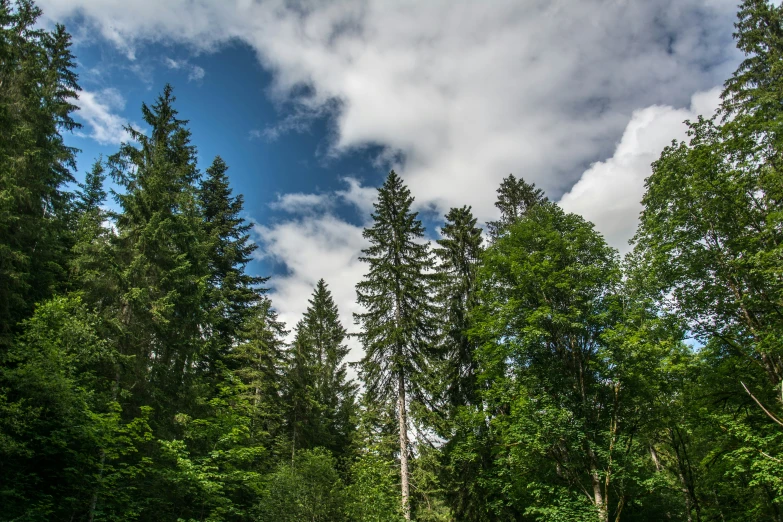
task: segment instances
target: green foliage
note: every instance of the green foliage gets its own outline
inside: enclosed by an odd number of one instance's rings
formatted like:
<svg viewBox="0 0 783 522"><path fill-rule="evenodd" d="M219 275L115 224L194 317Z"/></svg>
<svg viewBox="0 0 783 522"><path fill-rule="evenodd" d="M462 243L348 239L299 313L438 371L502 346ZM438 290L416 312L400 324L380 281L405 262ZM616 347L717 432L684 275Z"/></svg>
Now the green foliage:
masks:
<svg viewBox="0 0 783 522"><path fill-rule="evenodd" d="M330 450L336 456L344 456L356 428L355 424L356 406L355 401L356 385L347 378L347 367L344 360L349 351L344 342L347 334L339 319L338 310L327 284L322 278L317 284L303 318L297 326L287 369L287 384L286 401L289 405L288 422L291 428L293 448L313 448L320 446Z"/></svg>
<svg viewBox="0 0 783 522"><path fill-rule="evenodd" d="M20 0L13 5L7 0L0 1L0 346L6 349L19 322L31 315L34 303L47 298L65 283L67 253L71 240L68 228L71 195L65 191L65 185L73 180L74 150L64 145L61 133L80 127L71 117L78 88L74 59L70 51L70 37L61 25L50 31L42 30L37 22L41 12L30 0Z"/></svg>
<svg viewBox="0 0 783 522"><path fill-rule="evenodd" d="M243 324L252 314L264 291L258 287L267 279L248 275L245 270L257 246L249 240L250 224L245 222L241 215L243 207L242 195L232 196L227 173L228 167L220 157L215 157L198 189L198 204L203 222L208 274L206 294L207 307L212 331L210 364L214 365L226 357Z"/></svg>
<svg viewBox="0 0 783 522"><path fill-rule="evenodd" d="M500 212L500 220L487 222L487 229L490 236L493 240L499 237L512 225L525 215L529 210L537 205L548 201L541 189L537 189L534 184L529 184L521 178L517 178L511 174L503 179L500 186L497 190L498 196L495 206Z"/></svg>
<svg viewBox="0 0 783 522"><path fill-rule="evenodd" d="M368 274L355 288L362 313L354 314L365 356L357 366L364 393L348 378L346 332L327 284L319 280L291 344L260 278L246 271L256 248L243 215L243 197L232 193L226 163L218 156L202 174L186 120L179 119L171 86L141 112L148 131L128 129L133 141L94 165L73 193L74 150L64 146L62 133L79 127L70 117L78 88L69 36L59 25L49 32L38 25L40 11L28 0L0 2L0 519L96 521L402 521L752 521L783 520L783 217L782 134L783 8L763 0L745 0L740 6L735 38L746 58L726 84L719 114L689 123L690 140L667 147L652 167L634 250L623 263L590 223L553 205L536 186L509 175L498 188L499 219L487 223L491 244L486 249L470 207L451 208L432 251L407 187L393 170L379 191L362 256ZM115 183L116 212L105 210L107 173Z"/></svg>
<svg viewBox="0 0 783 522"><path fill-rule="evenodd" d="M345 496L343 483L335 468L336 462L329 452L321 448L310 450L303 450L297 453L292 462L280 464L275 472L266 479L265 489L257 509L260 520L287 522L298 522L304 520L316 522L335 522L345 520L344 512Z"/></svg>
<svg viewBox="0 0 783 522"><path fill-rule="evenodd" d="M402 503L406 520L410 520L409 481L408 396L423 404L427 399L429 367L436 330L436 310L431 297L435 277L432 271L435 265L428 244L420 242L424 235L424 227L411 208L413 198L401 179L391 170L384 184L378 191L378 202L374 203L373 226L364 229L363 235L370 243L359 259L368 264L368 273L356 287L358 302L367 312L353 314L355 321L362 329L357 335L366 351L360 363L360 376L365 382L367 395L371 401L381 401L390 406L396 403L400 452Z"/></svg>
<svg viewBox="0 0 783 522"><path fill-rule="evenodd" d="M393 460L384 458L370 449L362 454L354 463L350 469L351 483L346 489L347 505L347 511L350 520L366 522L400 522L404 520L401 509L401 501L399 491L399 477L398 466Z"/></svg>
<svg viewBox="0 0 783 522"><path fill-rule="evenodd" d="M362 341L366 353L360 365L360 373L370 396L379 400L393 400L397 398L399 386L421 398L421 388L413 385L427 370L428 351L435 336L434 309L429 293L433 280L430 272L433 267L433 260L427 244L420 242L424 235L424 228L416 213L411 211L413 198L401 179L392 170L378 193L378 202L374 203L373 226L365 229L363 235L370 243L360 260L368 264L368 274L357 286L357 302L368 311L355 314L355 321L362 329L356 336Z"/></svg>
<svg viewBox="0 0 783 522"><path fill-rule="evenodd" d="M137 418L127 421L121 419L118 404L112 400L112 382L101 376L115 363L117 356L98 336L97 320L77 298L56 298L39 306L34 316L25 323L24 331L6 358L0 376L0 463L0 487L6 519L44 520L89 517L98 512L107 520L130 520L137 511L138 498L132 494L132 486L126 489L116 487L144 474L151 463L140 451L151 437L147 421L149 410L142 410Z"/></svg>

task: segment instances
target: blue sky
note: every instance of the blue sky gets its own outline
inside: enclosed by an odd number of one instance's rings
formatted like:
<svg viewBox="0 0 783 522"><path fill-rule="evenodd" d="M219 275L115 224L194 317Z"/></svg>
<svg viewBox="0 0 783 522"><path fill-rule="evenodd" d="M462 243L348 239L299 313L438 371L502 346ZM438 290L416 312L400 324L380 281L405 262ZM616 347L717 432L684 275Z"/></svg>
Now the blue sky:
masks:
<svg viewBox="0 0 783 522"><path fill-rule="evenodd" d="M109 91L122 97L122 102L112 106L112 113L124 124L141 122L141 103L151 104L167 82L173 85L180 117L188 119L202 170L218 154L228 163L233 191L244 195L247 218L266 224L286 217L287 213L275 209L275 202L284 194L309 192L326 193L345 188L343 178L350 177L373 186L382 183L386 171L372 161L375 156L375 147L331 157L327 152L331 122L327 115L307 119L307 127L275 132L285 122L287 105L273 102L266 94L272 76L258 62L251 47L240 42L231 43L211 53L200 53L192 56L188 49L175 45L150 44L139 49L134 60L130 60L114 46L103 40L78 40L75 50L82 89L91 92ZM95 140L89 120L77 115L84 127L79 134L65 136L68 144L79 148L77 177L81 178L96 158L117 152L119 138ZM251 269L265 275L285 270L285 265L263 257ZM353 206L347 205L338 211L342 218L360 226L363 218Z"/></svg>
<svg viewBox="0 0 783 522"><path fill-rule="evenodd" d="M112 154L123 138L122 123L140 123L140 103L152 101L167 81L174 85L181 117L188 118L203 169L218 153L227 161L234 191L245 195L247 218L254 221L259 255L251 270L272 276L273 302L291 327L300 317L315 282L322 277L330 283L347 329L352 330L351 312L356 311L354 286L365 270L358 258L375 190L392 167L408 182L432 239L437 236L438 219L452 206L470 204L481 221L493 219L495 191L501 179L511 172L537 184L567 210L585 215L622 254L634 232L649 166L672 139L685 139L684 120L714 112L722 84L741 59L731 40L737 0L496 0L488 2L353 0L40 0L45 24L65 23L75 40L82 91L79 101L82 133L67 140L82 150L78 166L83 173L99 154Z"/></svg>

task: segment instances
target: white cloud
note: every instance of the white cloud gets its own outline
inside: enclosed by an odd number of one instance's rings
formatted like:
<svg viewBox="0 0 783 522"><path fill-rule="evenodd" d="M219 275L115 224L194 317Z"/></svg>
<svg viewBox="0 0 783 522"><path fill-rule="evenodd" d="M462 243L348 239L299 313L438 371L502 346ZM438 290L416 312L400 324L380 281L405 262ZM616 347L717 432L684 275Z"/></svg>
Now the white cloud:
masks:
<svg viewBox="0 0 783 522"><path fill-rule="evenodd" d="M277 125L248 133L250 138L274 139L282 133L305 130L309 116L330 114L333 124L331 154L380 145L379 171L392 166L406 179L419 206L441 210L470 203L480 220L494 219L495 191L501 178L511 172L545 189L554 200L567 192L562 205L595 220L611 242L619 247L633 229L644 175L663 145L682 135L682 124L706 99L691 96L723 82L740 59L731 39L737 0L668 0L646 1L592 0L498 0L490 2L354 0L296 1L124 0L38 0L46 15L54 22L77 16L133 59L135 49L146 42L182 43L198 51L210 51L234 39L250 45L274 79L268 95L292 112ZM337 219L321 206L320 211L257 229L264 253L285 264L289 273L275 278L274 303L291 327L297 322L318 277L330 283L347 327L355 298L354 287L365 269L356 257L363 244L360 228ZM368 216L375 191L349 179L347 189L325 195L327 200L353 204ZM276 204L292 212L308 195L282 196Z"/></svg>
<svg viewBox="0 0 783 522"><path fill-rule="evenodd" d="M723 82L738 59L731 37L737 0L669 0L628 2L613 0L498 0L491 3L436 1L339 0L291 2L285 0L212 2L207 0L39 0L48 18L59 22L75 15L131 56L137 46L149 41L182 43L198 51L209 51L235 39L251 45L275 79L269 93L282 104L291 103L297 116L267 130L267 134L299 129L307 112L335 106L333 153L379 144L409 184L418 204L444 209L470 203L481 220L493 218L495 190L501 178L511 172L537 183L556 199L573 186L585 166L609 156L635 110L654 105L686 106L693 93Z"/></svg>
<svg viewBox="0 0 783 522"><path fill-rule="evenodd" d="M281 210L289 213L306 214L316 212L332 206L334 202L333 198L327 194L289 193L282 195L278 195L276 201L271 203L270 207L277 210Z"/></svg>
<svg viewBox="0 0 783 522"><path fill-rule="evenodd" d="M356 302L355 287L366 271L364 264L358 260L361 249L367 246L367 242L362 236L363 228L347 222L333 214L339 204L354 206L367 221L377 194L377 189L363 186L357 179L347 177L342 180L347 185L346 189L317 194L291 193L278 196L272 207L296 215L290 219L269 226L256 225L254 229L258 239L260 256L285 264L287 273L275 277L270 281L272 288L271 297L282 318L292 330L306 309L308 300L317 281L322 278L329 284L340 313L341 322L349 332L354 330L352 314L360 310ZM348 341L351 349L349 360L354 361L361 359L362 351L360 345L354 338Z"/></svg>
<svg viewBox="0 0 783 522"><path fill-rule="evenodd" d="M79 96L75 103L79 108L76 113L77 119L81 120L89 129L88 136L101 144L116 144L131 141L131 136L124 127L128 122L116 113L124 108L125 100L116 89L108 88L97 92L83 90L79 92Z"/></svg>
<svg viewBox="0 0 783 522"><path fill-rule="evenodd" d="M346 177L341 180L348 185L348 189L336 191L335 195L343 201L354 206L357 209L364 220L370 220L370 214L374 211L373 205L377 198L377 188L362 186L360 181L354 178Z"/></svg>
<svg viewBox="0 0 783 522"><path fill-rule="evenodd" d="M186 60L175 60L169 57L164 58L164 63L169 69L178 70L183 70L187 72L187 77L188 81L201 81L205 76L206 72L202 67L190 63Z"/></svg>
<svg viewBox="0 0 783 522"><path fill-rule="evenodd" d="M362 186L360 181L351 177L344 177L341 181L347 185L346 189L323 193L294 193L278 194L276 201L269 204L271 208L294 214L304 215L306 214L321 213L325 211L334 209L338 203L346 204L355 208L364 220L369 220L370 214L374 209L373 204L377 197L377 189L373 187Z"/></svg>
<svg viewBox="0 0 783 522"><path fill-rule="evenodd" d="M567 211L581 214L594 223L610 244L624 253L629 250L628 240L634 235L642 207L640 202L644 194L644 181L651 173L651 163L659 157L663 148L671 143L674 138L679 141L687 139L685 120L696 120L699 115L711 116L720 103L720 89L716 88L694 95L689 109L676 109L670 106L654 105L634 112L612 157L604 161L595 163L583 173L579 181L561 198L560 205Z"/></svg>
<svg viewBox="0 0 783 522"><path fill-rule="evenodd" d="M256 225L255 230L259 240L261 256L285 263L289 273L274 277L271 297L283 320L292 330L307 308L309 298L317 281L322 278L328 283L339 309L341 322L349 332L354 330L352 313L358 311L358 306L355 302L355 286L364 275L365 268L358 258L361 249L367 245L362 235L362 229L327 213L316 216L307 216L269 226ZM356 340L352 339L348 342L351 349L350 361L361 359L362 351Z"/></svg>

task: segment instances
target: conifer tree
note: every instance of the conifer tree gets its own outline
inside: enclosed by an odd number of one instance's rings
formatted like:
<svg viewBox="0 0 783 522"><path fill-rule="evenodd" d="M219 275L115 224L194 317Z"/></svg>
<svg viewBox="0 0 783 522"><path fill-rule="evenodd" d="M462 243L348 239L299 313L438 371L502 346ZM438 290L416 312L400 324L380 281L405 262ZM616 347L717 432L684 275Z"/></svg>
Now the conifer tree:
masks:
<svg viewBox="0 0 783 522"><path fill-rule="evenodd" d="M440 471L447 485L445 489L453 514L458 520L484 520L486 496L479 485L482 468L488 467L491 453L479 443L472 443L469 452L462 451L469 441L488 439L477 383L478 366L476 359L477 341L469 337L472 321L471 315L477 305L476 282L483 250L481 232L469 207L453 208L448 212L435 253L439 260L438 271L440 276L438 294L442 325L440 375L443 397L435 427L445 442L441 450L445 466Z"/></svg>
<svg viewBox="0 0 783 522"><path fill-rule="evenodd" d="M251 227L241 216L243 205L243 195L232 196L227 173L228 167L219 155L213 161L199 187L198 198L206 241L207 269L209 273L206 297L212 336L211 341L212 349L209 363L213 368L218 359L223 358L234 342L244 322L253 312L253 308L260 300L264 290L260 287L268 278L250 276L245 270L257 245L250 241L248 233Z"/></svg>
<svg viewBox="0 0 783 522"><path fill-rule="evenodd" d="M105 179L105 167L100 159L94 163L92 169L86 174L84 183L79 185L81 190L76 194L75 208L77 212L75 242L72 253L71 266L72 284L84 294L87 302L97 309L105 309L116 295L116 275L114 255L111 243L112 233L103 223L109 218L108 212L103 209L107 194L103 186Z"/></svg>
<svg viewBox="0 0 783 522"><path fill-rule="evenodd" d="M528 184L521 178L517 179L512 173L503 179L500 186L497 190L498 198L495 205L500 211L501 215L499 220L487 222L488 232L493 240L498 238L510 226L523 216L530 208L547 200L542 190L536 188L534 184Z"/></svg>
<svg viewBox="0 0 783 522"><path fill-rule="evenodd" d="M204 339L202 332L207 322L204 304L208 275L201 217L197 207L196 185L199 175L196 165L196 148L191 144L187 121L178 119L171 86L167 85L153 106L142 105L143 119L150 128L148 135L129 127L127 129L138 146L126 142L109 160L112 176L125 192L115 195L122 211L115 219L119 235L115 238L119 268L119 318L122 330L120 353L134 357L134 367L127 377L137 391L137 399L154 407L157 419L168 419L188 401L188 386L195 370L199 369Z"/></svg>
<svg viewBox="0 0 783 522"><path fill-rule="evenodd" d="M284 413L283 396L283 370L285 363L285 343L283 339L287 334L284 323L280 321L268 298L264 297L252 309L241 328L238 343L231 352L232 372L243 385L245 395L253 407L253 431L269 446L280 436Z"/></svg>
<svg viewBox="0 0 783 522"><path fill-rule="evenodd" d="M290 418L293 448L311 448L323 446L338 456L345 453L355 427L353 420L355 413L355 384L347 378L347 367L344 361L349 349L344 343L347 334L339 319L338 310L327 284L322 278L317 283L304 316L297 326L288 370Z"/></svg>
<svg viewBox="0 0 783 522"><path fill-rule="evenodd" d="M442 378L448 385L448 402L450 406L459 406L473 403L475 399L475 367L474 358L475 344L467 337L470 327L469 314L476 304L475 287L482 249L481 229L476 226L477 220L473 215L470 207L451 208L445 217L446 221L441 231L442 238L436 241L438 245L434 251L439 260L438 270L442 277L439 289L439 298L442 307L443 341L445 345L446 374Z"/></svg>
<svg viewBox="0 0 783 522"><path fill-rule="evenodd" d="M411 208L413 198L401 178L392 170L378 193L378 201L374 204L373 225L365 229L363 235L370 243L360 259L368 264L368 273L356 287L358 302L367 312L355 314L355 322L361 326L360 338L366 353L360 364L360 374L366 385L366 392L371 400L388 402L396 401L397 419L399 432L402 505L406 520L410 520L410 511L408 416L409 398L421 401L424 397L423 386L435 329L435 311L431 300L433 260L427 243L423 243L424 227Z"/></svg>
<svg viewBox="0 0 783 522"><path fill-rule="evenodd" d="M745 58L731 77L727 80L722 94L724 111L731 115L737 113L747 115L755 113L763 120L776 119L781 112L779 102L780 93L783 88L783 7L765 0L745 0L739 5L738 20L735 24L736 30L734 34L738 49L744 53Z"/></svg>
<svg viewBox="0 0 783 522"><path fill-rule="evenodd" d="M49 297L65 281L67 258L72 241L68 232L70 194L65 189L65 184L73 181L72 172L75 168L74 149L64 145L62 133L80 127L70 116L76 108L73 104L78 88L70 37L59 24L51 33L41 28L36 23L42 12L30 0L19 0L13 7L10 1L0 2L0 345L7 345L19 322L29 316L35 303Z"/></svg>
<svg viewBox="0 0 783 522"><path fill-rule="evenodd" d="M93 163L92 169L85 175L85 181L79 185L81 190L77 193L76 209L82 213L86 213L98 211L105 202L108 194L104 188L105 178L106 180L105 169L101 158Z"/></svg>

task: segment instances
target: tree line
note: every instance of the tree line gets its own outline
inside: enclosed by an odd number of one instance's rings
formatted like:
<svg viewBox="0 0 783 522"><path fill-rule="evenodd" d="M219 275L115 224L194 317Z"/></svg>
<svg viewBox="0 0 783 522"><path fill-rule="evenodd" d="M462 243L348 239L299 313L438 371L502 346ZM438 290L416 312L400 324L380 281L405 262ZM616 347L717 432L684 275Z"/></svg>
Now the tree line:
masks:
<svg viewBox="0 0 783 522"><path fill-rule="evenodd" d="M498 218L482 229L469 206L449 209L437 239L429 242L409 188L393 170L379 189L361 258L367 273L356 288L355 335L364 349L355 381L348 377L346 331L326 280L317 281L303 317L295 326L281 323L268 294L268 280L246 270L256 248L243 215L243 197L232 192L226 163L218 156L202 171L186 120L180 118L171 86L141 110L147 131L127 130L132 138L75 182L75 149L66 146L62 135L80 127L72 117L79 89L69 33L60 25L49 31L36 25L41 12L30 0L0 2L0 519L26 521L535 521L783 521L783 23L783 8L762 0L743 0L734 37L746 58L725 84L720 109L688 123L688 140L667 146L652 167L631 252L622 258L585 218L565 212L533 184L509 174L497 189Z"/></svg>

